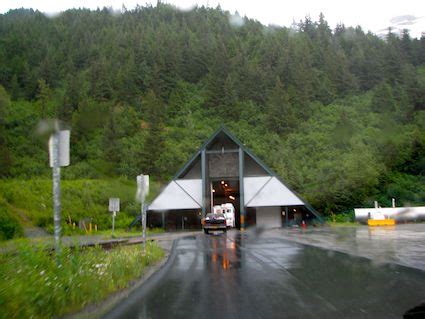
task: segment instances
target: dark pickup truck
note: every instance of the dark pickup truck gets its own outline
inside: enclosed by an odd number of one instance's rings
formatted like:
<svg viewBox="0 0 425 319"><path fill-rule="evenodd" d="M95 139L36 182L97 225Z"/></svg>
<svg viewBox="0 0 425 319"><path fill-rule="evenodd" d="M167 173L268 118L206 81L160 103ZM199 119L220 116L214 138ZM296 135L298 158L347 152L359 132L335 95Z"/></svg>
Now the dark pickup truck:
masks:
<svg viewBox="0 0 425 319"><path fill-rule="evenodd" d="M221 230L226 233L227 227L226 222L226 218L223 213L222 215L221 213L216 214L208 213L205 218L203 218L201 222L205 233L208 234L210 230L211 231L217 230Z"/></svg>

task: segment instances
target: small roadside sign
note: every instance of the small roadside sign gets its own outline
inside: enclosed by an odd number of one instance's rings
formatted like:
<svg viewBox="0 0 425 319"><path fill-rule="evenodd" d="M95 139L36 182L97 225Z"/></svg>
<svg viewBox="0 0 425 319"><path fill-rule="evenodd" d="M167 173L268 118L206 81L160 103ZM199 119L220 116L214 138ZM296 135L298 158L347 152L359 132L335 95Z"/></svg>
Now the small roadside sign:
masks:
<svg viewBox="0 0 425 319"><path fill-rule="evenodd" d="M114 226L115 222L116 212L119 212L120 208L120 199L118 198L109 198L109 211L112 212L112 235L114 232Z"/></svg>
<svg viewBox="0 0 425 319"><path fill-rule="evenodd" d="M109 198L109 211L112 212L119 212L120 210L120 199L118 198Z"/></svg>
<svg viewBox="0 0 425 319"><path fill-rule="evenodd" d="M137 176L137 194L136 196L139 201L144 202L145 199L149 192L149 175L144 175L142 174Z"/></svg>
<svg viewBox="0 0 425 319"><path fill-rule="evenodd" d="M70 130L61 130L51 136L49 140L49 161L50 167L54 167L55 157L55 152L53 151L54 143L54 139L57 138L58 152L57 151L58 157L57 162L60 167L69 166L70 162Z"/></svg>

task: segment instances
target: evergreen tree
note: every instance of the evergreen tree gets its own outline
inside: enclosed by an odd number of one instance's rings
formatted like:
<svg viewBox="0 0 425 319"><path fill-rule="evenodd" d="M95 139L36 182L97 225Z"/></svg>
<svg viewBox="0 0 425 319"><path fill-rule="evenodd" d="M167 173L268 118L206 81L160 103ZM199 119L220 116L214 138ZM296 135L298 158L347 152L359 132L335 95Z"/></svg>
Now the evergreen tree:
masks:
<svg viewBox="0 0 425 319"><path fill-rule="evenodd" d="M113 169L116 169L116 165L120 162L120 145L118 133L118 129L116 123L116 111L113 107L109 112L109 116L104 129L103 140L103 148L102 146L105 161L110 163Z"/></svg>
<svg viewBox="0 0 425 319"><path fill-rule="evenodd" d="M224 95L226 83L226 80L228 76L229 64L230 63L228 59L226 49L223 43L219 43L213 54L211 54L210 59L210 63L209 72L206 80L207 84L206 91L206 107L213 110L217 110L222 111L225 107Z"/></svg>
<svg viewBox="0 0 425 319"><path fill-rule="evenodd" d="M343 149L347 149L348 148L350 144L350 140L353 136L355 132L355 126L353 122L349 117L349 116L346 111L343 110L340 115L336 123L334 131L334 139L335 145L339 148Z"/></svg>
<svg viewBox="0 0 425 319"><path fill-rule="evenodd" d="M289 100L288 94L286 93L282 84L278 77L276 80L275 86L270 93L269 98L267 105L267 122L270 129L276 133L281 134L286 134L290 132L296 125L297 120L296 120L294 112Z"/></svg>
<svg viewBox="0 0 425 319"><path fill-rule="evenodd" d="M49 86L44 79L40 79L38 82L38 92L37 97L39 105L39 111L40 117L45 120L48 116L48 104L51 98L51 94L52 94Z"/></svg>
<svg viewBox="0 0 425 319"><path fill-rule="evenodd" d="M162 168L161 165L161 156L165 149L164 138L164 118L165 110L163 102L158 98L152 90L147 93L142 102L143 112L144 118L147 123L147 134L143 148L142 171L155 176L159 176Z"/></svg>
<svg viewBox="0 0 425 319"><path fill-rule="evenodd" d="M5 89L0 85L0 177L5 177L9 175L12 164L11 154L9 149L7 135L5 118L7 113L10 106L10 102L9 97Z"/></svg>
<svg viewBox="0 0 425 319"><path fill-rule="evenodd" d="M382 83L376 87L373 94L371 107L372 106L373 111L380 113L392 112L395 111L395 100L393 96L392 88L386 83Z"/></svg>

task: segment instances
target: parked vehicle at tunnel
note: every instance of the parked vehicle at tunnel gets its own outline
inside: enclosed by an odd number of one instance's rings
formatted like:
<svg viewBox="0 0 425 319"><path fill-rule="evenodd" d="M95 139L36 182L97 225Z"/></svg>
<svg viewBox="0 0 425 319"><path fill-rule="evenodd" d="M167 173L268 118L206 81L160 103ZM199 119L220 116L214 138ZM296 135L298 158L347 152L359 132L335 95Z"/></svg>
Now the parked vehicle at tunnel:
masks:
<svg viewBox="0 0 425 319"><path fill-rule="evenodd" d="M208 213L205 218L203 218L201 222L205 233L208 234L210 231L219 230L226 232L227 228L226 221L226 217L221 213L213 214L215 213Z"/></svg>
<svg viewBox="0 0 425 319"><path fill-rule="evenodd" d="M226 223L227 227L235 227L235 209L233 204L231 203L225 203L225 204L213 206L213 213L215 214L222 213L226 218Z"/></svg>

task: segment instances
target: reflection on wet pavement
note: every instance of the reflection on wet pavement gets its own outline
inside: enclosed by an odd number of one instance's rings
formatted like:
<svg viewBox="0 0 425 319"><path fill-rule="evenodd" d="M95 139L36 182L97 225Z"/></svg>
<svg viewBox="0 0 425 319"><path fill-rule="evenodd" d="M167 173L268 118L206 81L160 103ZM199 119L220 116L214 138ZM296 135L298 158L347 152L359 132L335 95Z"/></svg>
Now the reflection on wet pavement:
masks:
<svg viewBox="0 0 425 319"><path fill-rule="evenodd" d="M405 311L425 299L425 272L394 265L382 265L378 266L369 260L332 251L302 245L282 239L237 232L217 236L202 235L178 240L167 265L124 301L106 317L113 318L192 318L196 317L211 318L400 318Z"/></svg>
<svg viewBox="0 0 425 319"><path fill-rule="evenodd" d="M265 233L265 236L276 236L290 240L327 249L339 251L372 259L376 264L387 263L394 263L423 270L425 271L425 224L404 224L387 227L373 227L363 226L355 227L325 228L297 229L280 229Z"/></svg>

